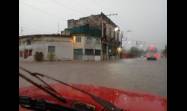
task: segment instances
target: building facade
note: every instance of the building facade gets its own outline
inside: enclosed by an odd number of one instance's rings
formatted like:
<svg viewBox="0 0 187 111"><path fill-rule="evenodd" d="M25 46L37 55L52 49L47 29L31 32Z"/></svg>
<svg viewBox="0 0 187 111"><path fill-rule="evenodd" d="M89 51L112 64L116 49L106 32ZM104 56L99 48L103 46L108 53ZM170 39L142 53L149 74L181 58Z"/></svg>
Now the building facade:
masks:
<svg viewBox="0 0 187 111"><path fill-rule="evenodd" d="M120 32L119 27L105 15L102 12L101 14L88 16L89 17L84 17L77 20L71 19L67 21L67 28L62 31L61 34L52 34L34 35L20 36L19 39L19 50L20 60L27 60L31 61L34 60L34 55L39 52L43 54L44 56L44 60L50 60L49 55L52 54L54 55L54 60L93 60L97 61L115 59L119 58L119 54L117 49L120 47L121 43L119 36ZM118 30L115 29L117 28Z"/></svg>
<svg viewBox="0 0 187 111"><path fill-rule="evenodd" d="M73 36L78 38L78 40L75 44L74 49L74 55L75 59L87 60L94 60L94 57L92 56L96 56L95 59L96 60L108 60L114 58L118 58L119 56L117 50L117 48L121 46L121 42L120 33L119 27L105 15L102 12L101 14L88 16L89 17L84 17L77 20L72 19L68 20L68 28L66 28L63 32L62 30L62 34L69 34ZM119 28L116 30L114 29ZM80 38L80 42L79 40Z"/></svg>
<svg viewBox="0 0 187 111"><path fill-rule="evenodd" d="M48 60L50 59L49 55L52 54L53 54L53 58L51 59L58 60L73 60L73 49L72 38L69 36L51 34L47 35L47 34L45 35L34 35L20 36L19 39L19 59L23 61L34 61L34 57L36 53L41 53L43 54L43 58L44 60Z"/></svg>
<svg viewBox="0 0 187 111"><path fill-rule="evenodd" d="M82 35L76 35L78 36L73 36L74 40L73 46L74 50L73 49L74 55L74 60L91 60L100 61L101 59L101 42L99 38L88 36L90 37Z"/></svg>

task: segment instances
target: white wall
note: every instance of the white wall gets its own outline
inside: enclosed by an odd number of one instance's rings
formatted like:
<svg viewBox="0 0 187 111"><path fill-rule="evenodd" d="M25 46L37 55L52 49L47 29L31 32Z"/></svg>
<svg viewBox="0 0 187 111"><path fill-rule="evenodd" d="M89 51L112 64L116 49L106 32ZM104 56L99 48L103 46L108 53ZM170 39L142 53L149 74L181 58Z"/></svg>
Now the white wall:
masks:
<svg viewBox="0 0 187 111"><path fill-rule="evenodd" d="M56 47L55 50L55 54L57 59L62 60L73 60L73 48L72 44L68 43L62 43L54 46Z"/></svg>
<svg viewBox="0 0 187 111"><path fill-rule="evenodd" d="M48 37L45 37L41 38L38 39L36 37L34 40L36 41L32 41L31 45L29 47L24 44L23 44L19 46L19 50L23 50L27 48L27 47L29 48L31 47L33 51L32 50L32 59L30 59L31 57L28 57L29 61L33 61L34 59L34 54L37 52L43 52L44 56L44 60L48 60L48 46L55 46L55 59L58 60L73 60L73 45L71 41L70 42L70 38L64 38L60 37L62 38L57 37L59 38L51 37L52 38ZM22 58L19 60L25 60L27 59Z"/></svg>
<svg viewBox="0 0 187 111"><path fill-rule="evenodd" d="M84 45L83 49L95 49L93 50L97 49L101 50L101 41L100 38L98 43L97 44L96 39L95 37L90 37L89 42L87 42L87 37L84 37L83 41L84 39ZM83 58L83 60L93 60L100 61L101 59L100 60L101 56L89 55L84 55Z"/></svg>
<svg viewBox="0 0 187 111"><path fill-rule="evenodd" d="M80 48L84 48L85 40L85 36L75 36L77 37L81 37L81 42L75 42L73 45L74 49Z"/></svg>

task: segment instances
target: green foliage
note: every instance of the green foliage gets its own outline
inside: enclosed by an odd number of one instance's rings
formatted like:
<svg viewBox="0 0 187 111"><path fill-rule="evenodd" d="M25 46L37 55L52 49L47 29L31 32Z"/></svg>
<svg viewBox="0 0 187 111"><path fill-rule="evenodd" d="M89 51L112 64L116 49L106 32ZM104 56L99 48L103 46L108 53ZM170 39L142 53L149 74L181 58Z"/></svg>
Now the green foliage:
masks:
<svg viewBox="0 0 187 111"><path fill-rule="evenodd" d="M39 61L37 62L43 61L44 56L42 52L36 52L34 56L35 61Z"/></svg>
<svg viewBox="0 0 187 111"><path fill-rule="evenodd" d="M54 61L55 58L55 54L51 52L52 53L48 53L48 58L50 61Z"/></svg>
<svg viewBox="0 0 187 111"><path fill-rule="evenodd" d="M130 51L128 52L130 56L131 55L133 57L139 57L144 54L144 51L139 49L136 47L131 47Z"/></svg>

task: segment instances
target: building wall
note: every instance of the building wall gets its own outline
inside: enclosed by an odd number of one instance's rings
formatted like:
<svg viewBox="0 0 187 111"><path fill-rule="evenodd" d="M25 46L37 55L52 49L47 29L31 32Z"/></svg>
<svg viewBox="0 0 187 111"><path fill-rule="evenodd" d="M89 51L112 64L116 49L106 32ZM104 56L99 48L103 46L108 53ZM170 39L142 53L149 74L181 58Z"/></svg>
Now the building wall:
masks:
<svg viewBox="0 0 187 111"><path fill-rule="evenodd" d="M85 41L85 37L81 35L77 36L73 36L75 37L75 40L73 46L75 49L82 48L84 48ZM79 42L76 41L77 37L81 38L81 41Z"/></svg>
<svg viewBox="0 0 187 111"><path fill-rule="evenodd" d="M101 52L101 39L99 38L96 39L95 37L87 36L75 36L77 37L81 37L81 42L75 42L73 48L74 46L75 51L77 49L82 49L83 53L81 56L79 54L75 54L74 57L74 58L84 60L95 60L99 61L101 57L101 53L100 55L95 55L95 54L95 50L100 50ZM88 49L89 51L90 49L94 51L93 52L94 54L90 55L87 55L85 51L86 50Z"/></svg>
<svg viewBox="0 0 187 111"><path fill-rule="evenodd" d="M49 59L48 56L48 46L55 46L55 58L53 59L58 60L73 60L73 45L71 39L72 38L55 37L51 36L53 37L38 37L30 39L30 38L26 38L20 39L20 43L19 50L22 51L26 50L27 48L28 50L32 49L32 55L25 59L22 57L20 57L20 60L24 60L33 61L34 59L34 54L37 52L42 52L44 55L44 60L48 60ZM27 45L25 41L27 41L29 39L31 40L31 45Z"/></svg>
<svg viewBox="0 0 187 111"><path fill-rule="evenodd" d="M102 48L101 50L105 51L100 53L102 53L101 55L103 56L102 59L108 59L110 58L109 51L110 50L112 49L109 49L109 44L112 42L108 42L109 41L113 40L118 41L122 39L119 39L119 32L121 31L116 31L115 33L114 28L115 30L116 26L110 23L107 19L103 18L100 17L102 16L92 15L84 18L82 18L78 20L73 20L77 22L74 24L75 28L77 26L88 24L89 24L90 27L96 27L100 29L101 29L101 26L102 27L104 33L103 33L102 37L104 37L104 41L105 39L106 41L107 39L108 44L104 46L104 43ZM88 43L85 43L84 48L92 48L93 46L93 44L91 44L95 42L90 42L92 43L86 44ZM89 56L84 56L85 59L89 58L92 59L94 58ZM113 48L116 48L117 49L115 45ZM100 48L101 48L101 46L97 47ZM95 48L96 46L96 45L94 46Z"/></svg>
<svg viewBox="0 0 187 111"><path fill-rule="evenodd" d="M56 59L59 60L73 60L73 45L72 44L67 42L62 42L64 43L52 43L47 45L49 46L50 45L54 45L56 47L55 50Z"/></svg>

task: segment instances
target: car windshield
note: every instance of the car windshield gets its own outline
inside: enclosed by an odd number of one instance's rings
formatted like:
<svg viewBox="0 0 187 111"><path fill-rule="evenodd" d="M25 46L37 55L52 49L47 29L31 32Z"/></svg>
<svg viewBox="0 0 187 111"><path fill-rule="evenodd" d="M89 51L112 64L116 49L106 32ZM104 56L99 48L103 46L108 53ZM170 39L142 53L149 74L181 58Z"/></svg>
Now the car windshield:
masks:
<svg viewBox="0 0 187 111"><path fill-rule="evenodd" d="M167 71L167 0L141 0L143 1L125 0L75 0L71 1L67 0L19 0L19 93L20 99L24 101L18 105L23 106L28 106L33 110L57 110L53 107L66 108L70 110L101 111L123 111L128 110L133 111L140 110L145 110L154 111L155 108L160 108L167 100ZM150 102L149 95L159 102ZM137 104L138 101L143 104ZM156 110L165 111L161 109Z"/></svg>
<svg viewBox="0 0 187 111"><path fill-rule="evenodd" d="M37 83L25 76L21 73L19 73L19 76L32 84L42 90L47 93L52 97L56 99L61 102L66 103L67 103L67 101L64 96L60 94L59 91L58 91L54 88L53 88L41 78L39 77L47 78L54 81L58 82L63 85L67 86L73 89L83 93L84 94L90 96L96 103L100 104L103 108L108 110L109 111L121 111L123 110L117 107L109 101L106 100L101 98L102 97L97 96L86 91L79 88L75 87L72 85L66 83L62 81L56 79L52 77L39 73L34 73L22 67L20 67L20 69L28 73L32 76L33 76L37 79L39 80L47 86L43 86ZM79 108L73 107L73 109L77 110L81 110ZM82 109L84 110L89 106L86 106L86 107ZM29 105L33 106L32 105L31 102ZM92 111L90 110L88 109L88 111ZM28 103L27 101L26 103Z"/></svg>

